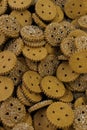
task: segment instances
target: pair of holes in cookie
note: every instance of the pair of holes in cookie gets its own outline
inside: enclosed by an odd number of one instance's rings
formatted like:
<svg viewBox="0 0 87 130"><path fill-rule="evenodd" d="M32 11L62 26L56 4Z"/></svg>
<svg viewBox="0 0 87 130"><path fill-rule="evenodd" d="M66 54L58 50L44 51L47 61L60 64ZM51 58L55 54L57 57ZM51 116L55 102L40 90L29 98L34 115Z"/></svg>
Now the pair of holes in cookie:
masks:
<svg viewBox="0 0 87 130"><path fill-rule="evenodd" d="M57 94L59 91L59 90L55 90ZM49 90L52 88L49 86L48 89Z"/></svg>
<svg viewBox="0 0 87 130"><path fill-rule="evenodd" d="M69 75L67 74L63 75L66 77ZM62 66L62 70L65 70L64 66L63 68ZM72 74L76 73L74 72L76 71L72 71Z"/></svg>
<svg viewBox="0 0 87 130"><path fill-rule="evenodd" d="M24 4L23 0L20 4ZM14 4L16 4L16 1L13 1Z"/></svg>

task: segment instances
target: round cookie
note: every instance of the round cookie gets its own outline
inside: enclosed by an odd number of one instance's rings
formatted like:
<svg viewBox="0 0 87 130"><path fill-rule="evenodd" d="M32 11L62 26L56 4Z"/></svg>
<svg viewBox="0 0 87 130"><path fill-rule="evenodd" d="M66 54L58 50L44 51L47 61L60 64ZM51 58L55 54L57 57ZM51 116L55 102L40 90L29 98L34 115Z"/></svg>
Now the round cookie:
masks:
<svg viewBox="0 0 87 130"><path fill-rule="evenodd" d="M34 25L26 25L28 26L24 26L20 31L22 38L28 41L39 41L44 40L44 36L43 32L38 26Z"/></svg>
<svg viewBox="0 0 87 130"><path fill-rule="evenodd" d="M17 59L16 58L15 54L10 51L3 51L1 52L0 53L0 75L3 74L5 74L9 72L15 67Z"/></svg>
<svg viewBox="0 0 87 130"><path fill-rule="evenodd" d="M20 11L13 10L10 14L10 16L14 17L20 24L22 27L27 25L31 25L32 23L32 19L31 14L28 10Z"/></svg>
<svg viewBox="0 0 87 130"><path fill-rule="evenodd" d="M52 104L48 106L46 113L48 119L50 123L54 125L55 127L59 128L70 127L68 126L72 125L74 118L74 113L70 106L68 104L60 102L56 102L52 103Z"/></svg>
<svg viewBox="0 0 87 130"><path fill-rule="evenodd" d="M47 1L45 0L41 1L43 0L38 0L35 5L35 9L36 13L42 20L46 21L50 21L54 19L56 15L57 11L56 12L56 7L52 1L48 0Z"/></svg>
<svg viewBox="0 0 87 130"><path fill-rule="evenodd" d="M57 130L54 126L50 124L51 123L47 120L46 113L46 109L48 108L44 108L39 110L34 114L34 126L35 130Z"/></svg>
<svg viewBox="0 0 87 130"><path fill-rule="evenodd" d="M76 53L72 54L69 60L69 64L72 69L73 70L78 73L87 73L87 61L86 63L87 59L87 51L81 51L77 52L74 52Z"/></svg>
<svg viewBox="0 0 87 130"><path fill-rule="evenodd" d="M0 76L0 102L5 100L11 96L13 92L14 88L14 86L13 81L9 78L4 76Z"/></svg>
<svg viewBox="0 0 87 130"><path fill-rule="evenodd" d="M25 0L27 1L23 0L8 0L8 4L10 7L11 8L15 10L24 10L30 7L30 6L32 2L32 0Z"/></svg>
<svg viewBox="0 0 87 130"><path fill-rule="evenodd" d="M39 75L40 74L34 71L28 71L26 72L25 72L22 78L22 80L24 84L27 88L28 89L32 92L39 93L41 92L40 85L41 80L41 76Z"/></svg>
<svg viewBox="0 0 87 130"><path fill-rule="evenodd" d="M58 79L61 81L65 82L69 82L74 80L77 79L77 76L78 78L79 74L72 70L71 67L70 67L68 62L64 62L62 63L58 66L56 74Z"/></svg>
<svg viewBox="0 0 87 130"><path fill-rule="evenodd" d="M25 46L22 51L23 51L23 55L29 59L33 61L40 61L44 59L47 55L47 51L45 47L32 48Z"/></svg>
<svg viewBox="0 0 87 130"><path fill-rule="evenodd" d="M69 18L74 19L85 14L86 14L87 10L87 4L85 4L85 0L81 1L83 0L76 0L78 1L74 0L67 0L64 7L64 10L66 14Z"/></svg>
<svg viewBox="0 0 87 130"><path fill-rule="evenodd" d="M42 79L41 84L41 88L44 93L49 97L55 99L55 98L58 99L63 96L65 92L65 88L62 82L58 80L55 76L46 76Z"/></svg>

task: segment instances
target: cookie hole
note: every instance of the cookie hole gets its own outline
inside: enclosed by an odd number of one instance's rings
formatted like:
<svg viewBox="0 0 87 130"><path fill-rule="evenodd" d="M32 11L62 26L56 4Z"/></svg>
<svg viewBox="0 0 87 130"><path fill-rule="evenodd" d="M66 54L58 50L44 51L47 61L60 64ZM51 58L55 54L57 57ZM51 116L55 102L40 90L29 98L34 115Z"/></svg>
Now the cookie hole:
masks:
<svg viewBox="0 0 87 130"><path fill-rule="evenodd" d="M18 78L14 78L15 82L17 79Z"/></svg>
<svg viewBox="0 0 87 130"><path fill-rule="evenodd" d="M35 78L38 79L38 77Z"/></svg>
<svg viewBox="0 0 87 130"><path fill-rule="evenodd" d="M9 115L9 112L6 112L5 115Z"/></svg>
<svg viewBox="0 0 87 130"><path fill-rule="evenodd" d="M79 68L82 68L81 64L80 66L79 64Z"/></svg>
<svg viewBox="0 0 87 130"><path fill-rule="evenodd" d="M25 20L26 23L29 21Z"/></svg>
<svg viewBox="0 0 87 130"><path fill-rule="evenodd" d="M75 73L73 70L72 73Z"/></svg>
<svg viewBox="0 0 87 130"><path fill-rule="evenodd" d="M14 119L17 120L17 116L15 116Z"/></svg>
<svg viewBox="0 0 87 130"><path fill-rule="evenodd" d="M41 12L44 13L44 11Z"/></svg>
<svg viewBox="0 0 87 130"><path fill-rule="evenodd" d="M55 113L55 111L52 111L52 113Z"/></svg>
<svg viewBox="0 0 87 130"><path fill-rule="evenodd" d="M52 12L49 12L49 16L51 13Z"/></svg>
<svg viewBox="0 0 87 130"><path fill-rule="evenodd" d="M78 61L80 58L77 58Z"/></svg>
<svg viewBox="0 0 87 130"><path fill-rule="evenodd" d="M42 113L41 116L42 117L44 117Z"/></svg>
<svg viewBox="0 0 87 130"><path fill-rule="evenodd" d="M61 69L64 70L64 68Z"/></svg>
<svg viewBox="0 0 87 130"><path fill-rule="evenodd" d="M47 88L50 89L50 87Z"/></svg>
<svg viewBox="0 0 87 130"><path fill-rule="evenodd" d="M82 115L83 114L86 112L82 111Z"/></svg>
<svg viewBox="0 0 87 130"><path fill-rule="evenodd" d="M82 84L78 84L79 88L81 85Z"/></svg>
<svg viewBox="0 0 87 130"><path fill-rule="evenodd" d="M80 14L80 12L77 13Z"/></svg>
<svg viewBox="0 0 87 130"><path fill-rule="evenodd" d="M55 36L51 35L52 38Z"/></svg>
<svg viewBox="0 0 87 130"><path fill-rule="evenodd" d="M66 77L67 77L67 74L63 75Z"/></svg>
<svg viewBox="0 0 87 130"><path fill-rule="evenodd" d="M30 49L27 49L27 51L30 51Z"/></svg>
<svg viewBox="0 0 87 130"><path fill-rule="evenodd" d="M14 30L17 30L15 27Z"/></svg>
<svg viewBox="0 0 87 130"><path fill-rule="evenodd" d="M10 27L7 26L6 28L8 29Z"/></svg>
<svg viewBox="0 0 87 130"><path fill-rule="evenodd" d="M45 4L41 4L42 8L44 5Z"/></svg>
<svg viewBox="0 0 87 130"><path fill-rule="evenodd" d="M75 6L75 3L73 3L72 6Z"/></svg>
<svg viewBox="0 0 87 130"><path fill-rule="evenodd" d="M38 51L41 52L41 50Z"/></svg>
<svg viewBox="0 0 87 130"><path fill-rule="evenodd" d="M60 118L57 118L57 121L60 121Z"/></svg>
<svg viewBox="0 0 87 130"><path fill-rule="evenodd" d="M58 93L58 90L55 91Z"/></svg>
<svg viewBox="0 0 87 130"><path fill-rule="evenodd" d="M3 59L4 57L5 56L0 57Z"/></svg>
<svg viewBox="0 0 87 130"><path fill-rule="evenodd" d="M47 128L49 128L49 125L47 125Z"/></svg>
<svg viewBox="0 0 87 130"><path fill-rule="evenodd" d="M38 123L39 126L42 126L40 125L42 124Z"/></svg>
<svg viewBox="0 0 87 130"><path fill-rule="evenodd" d="M51 80L48 81L51 83Z"/></svg>
<svg viewBox="0 0 87 130"><path fill-rule="evenodd" d="M13 3L16 3L16 1L13 1Z"/></svg>
<svg viewBox="0 0 87 130"><path fill-rule="evenodd" d="M56 30L55 26L54 29L55 30Z"/></svg>
<svg viewBox="0 0 87 130"><path fill-rule="evenodd" d="M47 73L49 74L50 71L48 69Z"/></svg>
<svg viewBox="0 0 87 130"><path fill-rule="evenodd" d="M9 87L5 86L5 90L9 89L7 88Z"/></svg>
<svg viewBox="0 0 87 130"><path fill-rule="evenodd" d="M63 32L64 31L59 32L62 34Z"/></svg>
<svg viewBox="0 0 87 130"><path fill-rule="evenodd" d="M19 74L23 73L21 72L23 71L19 70Z"/></svg>
<svg viewBox="0 0 87 130"><path fill-rule="evenodd" d="M9 57L8 61L12 60L10 59Z"/></svg>
<svg viewBox="0 0 87 130"><path fill-rule="evenodd" d="M78 118L78 121L80 121L80 118Z"/></svg>
<svg viewBox="0 0 87 130"><path fill-rule="evenodd" d="M21 109L22 108L18 108L19 112Z"/></svg>
<svg viewBox="0 0 87 130"><path fill-rule="evenodd" d="M59 41L62 39L58 38L58 42Z"/></svg>
<svg viewBox="0 0 87 130"><path fill-rule="evenodd" d="M65 114L66 117L68 117L68 114Z"/></svg>
<svg viewBox="0 0 87 130"><path fill-rule="evenodd" d="M1 80L0 83L2 83Z"/></svg>
<svg viewBox="0 0 87 130"><path fill-rule="evenodd" d="M46 65L45 63L44 67L48 66Z"/></svg>
<svg viewBox="0 0 87 130"><path fill-rule="evenodd" d="M21 4L24 4L22 1Z"/></svg>
<svg viewBox="0 0 87 130"><path fill-rule="evenodd" d="M82 7L81 3L80 6L81 7Z"/></svg>
<svg viewBox="0 0 87 130"><path fill-rule="evenodd" d="M31 86L33 86L33 83L31 83Z"/></svg>
<svg viewBox="0 0 87 130"><path fill-rule="evenodd" d="M33 55L34 56L35 56L34 52Z"/></svg>
<svg viewBox="0 0 87 130"><path fill-rule="evenodd" d="M61 107L59 108L62 110L65 108Z"/></svg>
<svg viewBox="0 0 87 130"><path fill-rule="evenodd" d="M70 11L70 13L73 13L73 11Z"/></svg>
<svg viewBox="0 0 87 130"><path fill-rule="evenodd" d="M3 68L6 68L6 66L3 66Z"/></svg>
<svg viewBox="0 0 87 130"><path fill-rule="evenodd" d="M51 7L49 4L48 7Z"/></svg>
<svg viewBox="0 0 87 130"><path fill-rule="evenodd" d="M10 102L10 106L13 106L12 102L11 104Z"/></svg>
<svg viewBox="0 0 87 130"><path fill-rule="evenodd" d="M23 16L23 13L20 14Z"/></svg>

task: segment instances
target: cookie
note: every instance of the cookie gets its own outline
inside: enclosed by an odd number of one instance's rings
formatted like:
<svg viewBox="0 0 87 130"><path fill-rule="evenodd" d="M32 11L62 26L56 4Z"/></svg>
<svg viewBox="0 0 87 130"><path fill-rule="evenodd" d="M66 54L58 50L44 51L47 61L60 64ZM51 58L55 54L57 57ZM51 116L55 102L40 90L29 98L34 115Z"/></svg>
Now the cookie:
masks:
<svg viewBox="0 0 87 130"><path fill-rule="evenodd" d="M59 128L70 127L68 126L72 125L74 118L74 113L70 106L68 104L60 102L56 102L52 103L52 104L48 106L46 113L47 117L51 124L52 124L56 127Z"/></svg>
<svg viewBox="0 0 87 130"><path fill-rule="evenodd" d="M14 19L15 18L8 15L2 15L0 18L0 22L1 20L0 25L0 29L7 37L11 37L14 38L19 36L20 26L20 24Z"/></svg>
<svg viewBox="0 0 87 130"><path fill-rule="evenodd" d="M28 71L25 73L24 74L22 78L22 80L24 84L27 88L28 90L29 88L29 91L36 93L41 93L40 84L41 80L41 76L39 75L40 74L34 71Z"/></svg>
<svg viewBox="0 0 87 130"><path fill-rule="evenodd" d="M4 50L8 50L11 51L17 56L21 54L24 44L23 45L23 41L20 37L15 39L14 39L8 42L8 45L7 43L4 49Z"/></svg>
<svg viewBox="0 0 87 130"><path fill-rule="evenodd" d="M42 130L40 129L45 130L57 130L54 126L50 124L51 123L47 120L46 113L46 108L45 108L38 110L34 115L34 126L35 130Z"/></svg>
<svg viewBox="0 0 87 130"><path fill-rule="evenodd" d="M22 89L24 94L26 97L26 99L27 97L29 101L30 99L30 102L35 103L36 103L42 100L42 96L39 94L34 93L29 91L24 85L22 85Z"/></svg>
<svg viewBox="0 0 87 130"><path fill-rule="evenodd" d="M83 15L86 14L87 10L86 7L87 9L87 4L85 4L85 0L81 1L83 0L74 1L76 0L67 0L65 3L64 9L65 13L69 18L74 19Z"/></svg>
<svg viewBox="0 0 87 130"><path fill-rule="evenodd" d="M33 126L30 125L26 123L19 123L13 127L12 130L22 130L20 129L25 130L34 130Z"/></svg>
<svg viewBox="0 0 87 130"><path fill-rule="evenodd" d="M86 101L84 97L80 97L76 99L74 103L74 107L77 108L79 106L86 105Z"/></svg>
<svg viewBox="0 0 87 130"><path fill-rule="evenodd" d="M73 101L73 94L70 90L66 89L65 94L58 100L66 103L68 103Z"/></svg>
<svg viewBox="0 0 87 130"><path fill-rule="evenodd" d="M38 67L38 71L41 76L43 77L49 75L54 75L56 71L58 64L60 63L56 56L52 54L49 55L39 63Z"/></svg>
<svg viewBox="0 0 87 130"><path fill-rule="evenodd" d="M30 11L26 10L22 11L18 11L14 10L10 13L10 17L11 16L13 17L20 23L21 27L25 26L33 24L32 23L32 19Z"/></svg>
<svg viewBox="0 0 87 130"><path fill-rule="evenodd" d="M14 85L12 80L9 78L4 76L0 76L0 102L4 101L5 100L10 97L13 93L14 89Z"/></svg>
<svg viewBox="0 0 87 130"><path fill-rule="evenodd" d="M65 93L65 88L62 82L58 80L55 76L45 76L41 81L41 88L42 90L49 98L58 99L64 95Z"/></svg>
<svg viewBox="0 0 87 130"><path fill-rule="evenodd" d="M84 92L87 88L87 84L86 86L87 82L86 81L82 81L80 75L77 79L71 82L70 81L68 86L71 86L69 87L73 90L71 91Z"/></svg>
<svg viewBox="0 0 87 130"><path fill-rule="evenodd" d="M75 116L73 125L76 130L86 130L87 128L87 105L81 105L83 106L79 106L75 109L74 114Z"/></svg>
<svg viewBox="0 0 87 130"><path fill-rule="evenodd" d="M78 20L78 23L81 28L86 29L87 29L87 15L85 15L81 16Z"/></svg>
<svg viewBox="0 0 87 130"><path fill-rule="evenodd" d="M21 120L25 117L26 111L24 105L21 104L17 98L11 98L13 97L10 98L2 103L1 107L0 108L0 117L3 123L4 124L8 127L12 127L18 123L18 122L23 121Z"/></svg>
<svg viewBox="0 0 87 130"><path fill-rule="evenodd" d="M49 24L48 24L46 28L44 33L46 41L53 46L58 46L61 42L63 38L65 38L67 33L65 29L62 25L57 22L53 22Z"/></svg>
<svg viewBox="0 0 87 130"><path fill-rule="evenodd" d="M52 0L55 4L55 5L60 6L63 10L64 8L64 7L66 0Z"/></svg>
<svg viewBox="0 0 87 130"><path fill-rule="evenodd" d="M25 96L23 93L23 91L20 86L18 86L17 91L17 97L22 104L26 106L31 106L32 104Z"/></svg>
<svg viewBox="0 0 87 130"><path fill-rule="evenodd" d="M71 37L75 38L79 36L87 36L87 33L84 31L80 29L76 29L72 31L71 31L68 36Z"/></svg>
<svg viewBox="0 0 87 130"><path fill-rule="evenodd" d="M61 81L66 82L74 81L76 79L78 79L76 78L80 75L79 74L72 70L71 67L70 67L68 62L64 62L62 63L58 66L56 74L58 79Z"/></svg>
<svg viewBox="0 0 87 130"><path fill-rule="evenodd" d="M25 45L33 48L40 47L44 46L46 43L46 41L45 40L39 41L31 41L23 40Z"/></svg>
<svg viewBox="0 0 87 130"><path fill-rule="evenodd" d="M86 66L87 62L86 63L87 59L87 51L81 51L77 52L74 52L76 53L72 54L69 60L69 64L72 69L73 70L78 73L87 73L87 64ZM85 62L84 63L84 61L85 61Z"/></svg>
<svg viewBox="0 0 87 130"><path fill-rule="evenodd" d="M27 58L33 61L40 61L44 59L47 55L47 51L45 47L32 48L25 46L22 51L23 51L23 55Z"/></svg>
<svg viewBox="0 0 87 130"><path fill-rule="evenodd" d="M74 38L70 37L66 37L68 38L64 38L61 43L60 46L60 48L62 52L65 56L70 57L70 55L72 55L76 50L75 44L73 43L75 42Z"/></svg>
<svg viewBox="0 0 87 130"><path fill-rule="evenodd" d="M56 47L52 46L48 43L46 43L45 47L47 50L48 54L54 54L55 56L56 51L57 53Z"/></svg>
<svg viewBox="0 0 87 130"><path fill-rule="evenodd" d="M17 59L14 53L13 53L9 51L4 51L0 52L0 75L3 74L5 74L9 72L15 67L17 60Z"/></svg>
<svg viewBox="0 0 87 130"><path fill-rule="evenodd" d="M52 103L54 102L51 100L44 100L32 106L28 109L29 114L30 113L43 108L48 106Z"/></svg>
<svg viewBox="0 0 87 130"><path fill-rule="evenodd" d="M57 11L56 12L56 7L53 2L51 2L50 0L46 1L46 0L41 1L43 0L38 0L35 5L35 9L36 13L42 20L47 21L51 21L55 18Z"/></svg>
<svg viewBox="0 0 87 130"><path fill-rule="evenodd" d="M6 39L5 35L0 31L0 46L1 46L5 43Z"/></svg>
<svg viewBox="0 0 87 130"><path fill-rule="evenodd" d="M44 39L44 35L43 32L38 26L34 25L26 25L28 26L24 26L20 31L21 35L23 38L24 39L28 41L40 41Z"/></svg>
<svg viewBox="0 0 87 130"><path fill-rule="evenodd" d="M38 17L36 13L34 13L33 12L32 17L34 21L41 29L45 29L47 25Z"/></svg>
<svg viewBox="0 0 87 130"><path fill-rule="evenodd" d="M24 10L30 7L31 3L32 3L32 0L25 0L27 1L23 0L18 0L20 1L14 0L8 0L8 5L9 5L11 9L16 10L20 10L18 11Z"/></svg>
<svg viewBox="0 0 87 130"><path fill-rule="evenodd" d="M56 6L57 13L55 18L54 18L52 22L60 22L64 19L64 15L63 11L60 6Z"/></svg>
<svg viewBox="0 0 87 130"><path fill-rule="evenodd" d="M6 12L7 8L7 0L1 0L0 3L0 15L4 14Z"/></svg>

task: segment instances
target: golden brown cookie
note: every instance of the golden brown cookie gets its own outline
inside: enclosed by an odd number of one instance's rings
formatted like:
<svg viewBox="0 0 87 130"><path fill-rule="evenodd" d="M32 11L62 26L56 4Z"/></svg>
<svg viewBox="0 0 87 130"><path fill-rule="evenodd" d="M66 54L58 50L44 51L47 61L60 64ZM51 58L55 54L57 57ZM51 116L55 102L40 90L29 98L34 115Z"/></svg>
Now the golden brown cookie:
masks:
<svg viewBox="0 0 87 130"><path fill-rule="evenodd" d="M52 103L52 104L48 106L46 113L47 117L51 124L52 124L56 127L59 128L70 127L68 126L72 125L74 118L74 113L70 106L68 104L60 102L56 102Z"/></svg>
<svg viewBox="0 0 87 130"><path fill-rule="evenodd" d="M28 10L20 11L13 10L10 14L10 16L14 17L20 24L22 27L27 25L31 25L32 23L32 19L31 14Z"/></svg>
<svg viewBox="0 0 87 130"><path fill-rule="evenodd" d="M25 46L22 51L23 51L23 55L27 58L33 61L40 61L44 59L47 55L47 51L45 47L32 48Z"/></svg>
<svg viewBox="0 0 87 130"><path fill-rule="evenodd" d="M34 114L34 126L35 130L57 130L54 126L50 124L51 123L47 120L46 113L46 109L48 108L44 108L39 110Z"/></svg>
<svg viewBox="0 0 87 130"><path fill-rule="evenodd" d="M41 77L38 72L32 71L29 71L25 72L22 78L22 80L24 84L27 88L28 90L29 88L29 91L36 93L41 93L40 85L41 79Z"/></svg>
<svg viewBox="0 0 87 130"><path fill-rule="evenodd" d="M69 82L74 80L80 75L71 69L73 68L70 67L68 62L64 62L62 63L58 66L56 74L58 79L61 81L65 82Z"/></svg>
<svg viewBox="0 0 87 130"><path fill-rule="evenodd" d="M1 107L0 108L0 117L3 123L4 124L9 127L13 127L15 125L19 122L22 121L25 116L26 112L24 105L20 103L18 99L16 98L11 98L13 97L10 98L2 103Z"/></svg>
<svg viewBox="0 0 87 130"><path fill-rule="evenodd" d="M5 100L11 96L12 96L14 90L14 86L13 81L9 78L4 76L0 76L0 102L1 102Z"/></svg>
<svg viewBox="0 0 87 130"><path fill-rule="evenodd" d="M78 73L87 73L87 61L86 63L87 59L87 51L86 50L84 51L74 52L76 53L72 54L69 60L69 64L72 69L73 70Z"/></svg>
<svg viewBox="0 0 87 130"><path fill-rule="evenodd" d="M42 101L38 103L37 103L29 108L28 111L30 113L43 108L50 105L50 104L54 102L51 100L44 100Z"/></svg>
<svg viewBox="0 0 87 130"><path fill-rule="evenodd" d="M77 107L82 105L86 105L86 101L85 97L80 97L76 99L74 103L74 107L77 108Z"/></svg>
<svg viewBox="0 0 87 130"><path fill-rule="evenodd" d="M65 88L62 82L58 80L55 76L46 76L42 79L41 84L41 88L44 93L49 97L55 99L55 98L58 99L64 95L65 93Z"/></svg>
<svg viewBox="0 0 87 130"><path fill-rule="evenodd" d="M81 1L83 0L76 0L78 1L74 0L67 0L64 7L64 10L66 14L69 18L74 19L83 15L87 13L87 4L85 4L85 0Z"/></svg>
<svg viewBox="0 0 87 130"><path fill-rule="evenodd" d="M15 18L10 16L6 14L4 16L3 14L0 18L0 22L1 20L0 25L0 30L8 37L10 37L14 38L19 36L20 26L20 24L14 19Z"/></svg>
<svg viewBox="0 0 87 130"><path fill-rule="evenodd" d="M60 63L56 56L52 54L49 55L39 63L38 67L38 71L41 76L43 77L49 75L54 75L56 71L58 64Z"/></svg>
<svg viewBox="0 0 87 130"><path fill-rule="evenodd" d="M0 3L0 15L4 14L6 12L7 8L7 0L1 0Z"/></svg>
<svg viewBox="0 0 87 130"><path fill-rule="evenodd" d="M15 54L9 51L3 51L1 52L0 53L0 75L3 74L5 74L9 72L15 67L17 59L16 58Z"/></svg>
<svg viewBox="0 0 87 130"><path fill-rule="evenodd" d="M23 0L18 0L20 1L14 0L8 0L8 4L10 7L11 8L15 10L24 10L30 7L30 6L32 2L32 0L25 0L27 1Z"/></svg>
<svg viewBox="0 0 87 130"><path fill-rule="evenodd" d="M21 35L23 38L24 39L28 41L40 41L44 39L44 35L43 32L38 26L34 25L26 25L28 26L24 26L20 31Z"/></svg>
<svg viewBox="0 0 87 130"><path fill-rule="evenodd" d="M56 7L52 1L48 0L48 1L45 0L41 1L43 0L38 0L35 5L35 9L36 13L42 20L46 21L50 21L54 19L56 15L57 11L56 12Z"/></svg>

